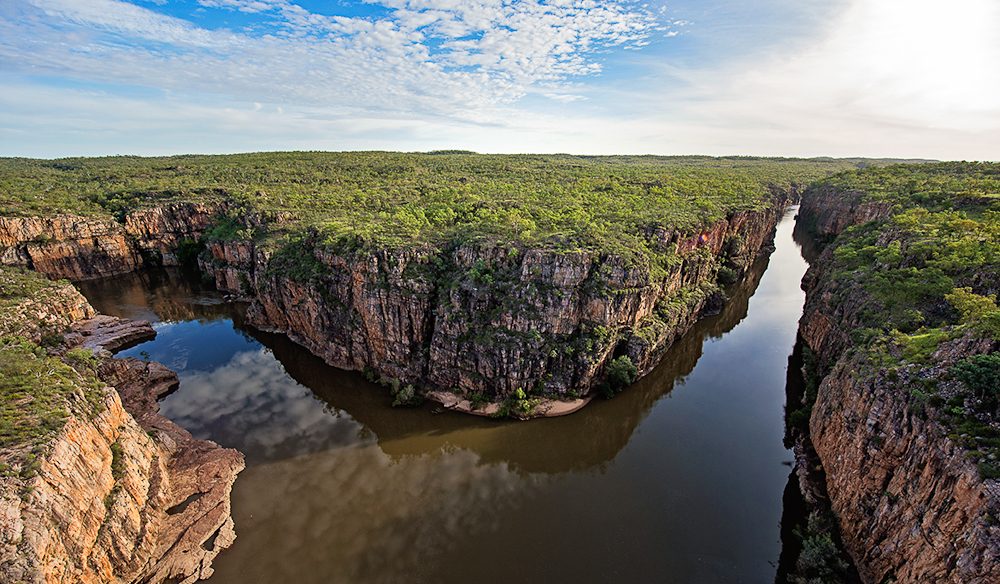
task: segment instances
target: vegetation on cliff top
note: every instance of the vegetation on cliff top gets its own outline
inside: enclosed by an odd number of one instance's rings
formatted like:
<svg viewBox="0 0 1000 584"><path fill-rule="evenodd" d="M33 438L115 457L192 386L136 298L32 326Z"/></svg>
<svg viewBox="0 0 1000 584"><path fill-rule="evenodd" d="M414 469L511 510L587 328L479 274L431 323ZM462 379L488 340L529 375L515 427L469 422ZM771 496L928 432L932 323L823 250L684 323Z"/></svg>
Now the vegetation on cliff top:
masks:
<svg viewBox="0 0 1000 584"><path fill-rule="evenodd" d="M62 331L41 322L26 322L24 311L19 309L27 303L39 306L46 306L60 294L67 281L52 281L24 268L0 266L0 337L14 335L34 338L46 346L57 345L62 339Z"/></svg>
<svg viewBox="0 0 1000 584"><path fill-rule="evenodd" d="M61 429L71 414L90 416L99 411L105 385L96 378L87 350L69 351L67 361L73 363L74 367L58 357L50 355L41 347L23 338L7 336L0 338L0 477L16 471L22 478L30 478L37 469L36 463L47 446L50 437Z"/></svg>
<svg viewBox="0 0 1000 584"><path fill-rule="evenodd" d="M58 288L66 282L52 281L32 271L23 268L0 266L0 309L6 314L7 309L28 299L36 297L46 291Z"/></svg>
<svg viewBox="0 0 1000 584"><path fill-rule="evenodd" d="M28 478L35 472L38 459L52 435L61 428L71 413L91 415L99 409L104 386L95 375L96 360L90 351L82 349L70 350L61 358L50 354L42 347L18 334L36 327L36 323L20 322L7 322L6 316L17 313L14 308L19 304L61 287L61 283L53 282L35 273L17 268L0 267L0 377L0 477L16 472L23 478Z"/></svg>
<svg viewBox="0 0 1000 584"><path fill-rule="evenodd" d="M931 407L978 464L983 476L1000 478L1000 385L989 380L1000 379L1000 360L994 354L1000 346L1000 308L996 305L1000 286L1000 163L948 163L871 169L839 175L826 182L838 189L863 193L864 197L893 202L895 212L889 219L849 228L833 242L831 273L834 304L852 305L857 321L867 323L867 327L853 331L853 346L866 349L873 363L889 372L889 381L905 380L918 408Z"/></svg>
<svg viewBox="0 0 1000 584"><path fill-rule="evenodd" d="M858 192L867 200L893 203L900 208L919 206L931 209L948 209L956 205L989 204L1000 197L1000 164L984 162L941 162L920 164L904 164L868 167L859 171L840 173L822 181L826 185L840 190Z"/></svg>
<svg viewBox="0 0 1000 584"><path fill-rule="evenodd" d="M483 155L468 153L320 153L288 152L214 156L180 156L161 158L118 157L48 160L0 159L0 216L46 215L61 212L123 217L130 210L172 202L230 200L262 212L280 214L288 225L315 227L330 242L349 241L387 246L493 236L535 243L553 241L565 246L620 247L623 242L644 246L649 228L662 227L689 230L739 210L761 208L770 205L769 188L807 183L856 166L856 161L693 157L597 157L558 155Z"/></svg>

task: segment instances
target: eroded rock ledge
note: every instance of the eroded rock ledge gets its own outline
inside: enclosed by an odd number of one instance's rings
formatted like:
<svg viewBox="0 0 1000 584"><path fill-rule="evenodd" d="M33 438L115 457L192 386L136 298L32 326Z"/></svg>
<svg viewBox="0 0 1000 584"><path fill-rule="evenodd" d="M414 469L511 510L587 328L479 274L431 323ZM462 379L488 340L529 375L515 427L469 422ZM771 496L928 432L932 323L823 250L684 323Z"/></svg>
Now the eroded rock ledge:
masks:
<svg viewBox="0 0 1000 584"><path fill-rule="evenodd" d="M22 328L13 332L38 341L52 324L70 325L61 352L83 345L103 359L96 371L107 386L100 390L94 416L74 412L46 446L32 473L13 467L0 482L0 582L56 582L75 583L193 581L212 575L211 560L234 541L235 534L230 512L230 490L244 463L240 453L194 437L159 414L156 399L177 387L177 376L160 364L110 358L106 350L154 336L149 324L98 315L71 285L56 285L46 288L47 307L57 313L44 315L45 304L27 302Z"/></svg>

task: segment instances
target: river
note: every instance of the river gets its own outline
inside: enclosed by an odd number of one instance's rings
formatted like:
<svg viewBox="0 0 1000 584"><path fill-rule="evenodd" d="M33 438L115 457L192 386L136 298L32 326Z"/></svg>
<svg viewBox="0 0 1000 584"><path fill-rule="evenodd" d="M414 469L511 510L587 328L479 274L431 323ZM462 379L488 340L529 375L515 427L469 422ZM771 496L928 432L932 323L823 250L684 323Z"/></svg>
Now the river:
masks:
<svg viewBox="0 0 1000 584"><path fill-rule="evenodd" d="M162 413L196 435L245 452L248 466L233 486L233 512L238 539L216 559L212 584L290 583L691 582L773 582L782 548L782 516L796 513L786 492L793 455L783 444L786 373L804 297L799 284L807 266L793 237L793 209L778 224L774 254L759 261L720 314L704 319L671 349L657 369L612 400L599 400L568 417L524 422L487 420L440 410L431 405L411 410L392 409L387 392L353 373L332 368L283 336L262 333L244 325L240 306L223 302L219 294L171 272L147 272L82 284L81 289L99 312L154 321L157 338L118 354L160 361L178 372L181 388L160 402Z"/></svg>

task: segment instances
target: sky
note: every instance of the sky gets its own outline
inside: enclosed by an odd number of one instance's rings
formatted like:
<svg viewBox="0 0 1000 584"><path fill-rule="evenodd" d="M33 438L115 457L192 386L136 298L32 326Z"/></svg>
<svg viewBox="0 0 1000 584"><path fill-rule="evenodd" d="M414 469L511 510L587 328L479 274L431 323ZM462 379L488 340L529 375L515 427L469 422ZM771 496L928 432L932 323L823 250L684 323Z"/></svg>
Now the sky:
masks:
<svg viewBox="0 0 1000 584"><path fill-rule="evenodd" d="M0 0L0 156L63 157L76 155L214 153L272 150L405 150L465 149L481 152L563 152L585 154L684 154L792 156L850 156L1000 160L1000 0L364 0Z"/></svg>

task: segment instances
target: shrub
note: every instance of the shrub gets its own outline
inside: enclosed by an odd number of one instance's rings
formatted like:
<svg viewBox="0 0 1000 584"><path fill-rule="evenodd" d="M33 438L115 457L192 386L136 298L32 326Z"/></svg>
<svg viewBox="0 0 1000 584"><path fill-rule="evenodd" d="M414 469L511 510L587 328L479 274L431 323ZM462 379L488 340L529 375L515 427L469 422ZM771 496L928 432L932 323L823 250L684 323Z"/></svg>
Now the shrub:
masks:
<svg viewBox="0 0 1000 584"><path fill-rule="evenodd" d="M122 479L125 471L124 451L121 442L117 441L111 444L110 448L112 456L111 468L112 476L116 482Z"/></svg>
<svg viewBox="0 0 1000 584"><path fill-rule="evenodd" d="M541 401L537 398L529 397L527 393L522 388L517 388L514 392L507 396L500 404L499 410L496 412L495 417L502 418L507 418L512 417L522 419L529 418Z"/></svg>
<svg viewBox="0 0 1000 584"><path fill-rule="evenodd" d="M984 354L970 357L959 362L951 368L952 375L965 384L979 402L981 411L988 413L995 413L1000 403L1000 354Z"/></svg>
<svg viewBox="0 0 1000 584"><path fill-rule="evenodd" d="M390 385L390 391L393 398L392 407L415 407L420 405L424 402L424 397L416 392L415 388L411 383L401 387L399 380L393 380Z"/></svg>
<svg viewBox="0 0 1000 584"><path fill-rule="evenodd" d="M79 347L67 351L64 357L65 363L69 365L82 374L95 374L100 364L100 360L91 350Z"/></svg>
<svg viewBox="0 0 1000 584"><path fill-rule="evenodd" d="M795 565L795 572L789 579L796 584L831 584L848 581L849 565L840 549L834 540L832 534L834 530L833 522L827 514L819 511L812 511L809 516L804 530L796 528L795 533L802 541L802 549Z"/></svg>
<svg viewBox="0 0 1000 584"><path fill-rule="evenodd" d="M719 268L717 279L718 283L723 286L729 286L736 283L738 280L738 272L730 267L724 266Z"/></svg>
<svg viewBox="0 0 1000 584"><path fill-rule="evenodd" d="M468 396L472 410L477 410L482 409L489 401L489 400L485 393L481 391L477 391L472 393Z"/></svg>
<svg viewBox="0 0 1000 584"><path fill-rule="evenodd" d="M520 417L525 417L531 414L539 402L539 400L529 398L523 389L519 388L514 392L514 398L513 411Z"/></svg>
<svg viewBox="0 0 1000 584"><path fill-rule="evenodd" d="M946 300L961 314L962 322L966 323L978 320L987 315L998 310L995 295L983 296L973 293L970 287L956 288L949 294L945 296Z"/></svg>
<svg viewBox="0 0 1000 584"><path fill-rule="evenodd" d="M56 348L64 342L64 336L61 332L50 330L42 333L39 341L39 345L45 348Z"/></svg>
<svg viewBox="0 0 1000 584"><path fill-rule="evenodd" d="M961 323L971 325L995 339L1000 338L1000 310L996 303L996 295L983 296L973 293L970 287L956 288L949 294L945 296L946 300L961 314Z"/></svg>
<svg viewBox="0 0 1000 584"><path fill-rule="evenodd" d="M179 243L175 254L177 259L181 266L188 268L196 267L199 255L206 249L205 243L191 238L184 238Z"/></svg>
<svg viewBox="0 0 1000 584"><path fill-rule="evenodd" d="M314 245L305 237L293 237L284 242L269 260L267 268L267 275L285 277L297 282L304 283L315 282L329 273L329 268L314 255Z"/></svg>
<svg viewBox="0 0 1000 584"><path fill-rule="evenodd" d="M243 239L245 234L245 227L237 218L228 216L223 216L218 218L217 222L207 230L204 235L206 239L210 240L223 241L238 239Z"/></svg>
<svg viewBox="0 0 1000 584"><path fill-rule="evenodd" d="M630 384L634 382L638 375L638 369L627 355L623 355L612 360L608 367L606 380L599 388L606 398L610 398L619 393Z"/></svg>

